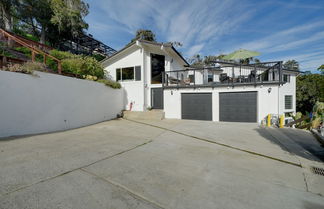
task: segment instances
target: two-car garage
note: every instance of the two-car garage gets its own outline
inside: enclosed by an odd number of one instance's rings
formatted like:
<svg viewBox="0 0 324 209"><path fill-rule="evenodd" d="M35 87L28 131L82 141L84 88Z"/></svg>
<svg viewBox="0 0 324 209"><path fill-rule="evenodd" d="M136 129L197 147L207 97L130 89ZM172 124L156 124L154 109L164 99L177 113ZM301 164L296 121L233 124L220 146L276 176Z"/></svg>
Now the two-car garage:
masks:
<svg viewBox="0 0 324 209"><path fill-rule="evenodd" d="M257 122L257 92L253 91L247 92L219 92L219 121L236 122ZM213 110L218 111L213 108L213 93L181 93L181 115L182 119L203 120L213 120Z"/></svg>

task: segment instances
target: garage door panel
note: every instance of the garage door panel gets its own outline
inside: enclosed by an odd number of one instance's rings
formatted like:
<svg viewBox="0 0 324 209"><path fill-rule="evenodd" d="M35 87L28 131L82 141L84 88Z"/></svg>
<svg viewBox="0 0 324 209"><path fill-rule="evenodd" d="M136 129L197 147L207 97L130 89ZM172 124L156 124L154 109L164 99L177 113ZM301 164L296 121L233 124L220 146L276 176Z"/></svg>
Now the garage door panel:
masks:
<svg viewBox="0 0 324 209"><path fill-rule="evenodd" d="M219 96L219 105L220 121L237 122L256 122L257 120L257 92L234 92L232 93L220 93Z"/></svg>
<svg viewBox="0 0 324 209"><path fill-rule="evenodd" d="M204 120L212 120L212 94L210 93L182 93L181 98L182 118L183 119Z"/></svg>

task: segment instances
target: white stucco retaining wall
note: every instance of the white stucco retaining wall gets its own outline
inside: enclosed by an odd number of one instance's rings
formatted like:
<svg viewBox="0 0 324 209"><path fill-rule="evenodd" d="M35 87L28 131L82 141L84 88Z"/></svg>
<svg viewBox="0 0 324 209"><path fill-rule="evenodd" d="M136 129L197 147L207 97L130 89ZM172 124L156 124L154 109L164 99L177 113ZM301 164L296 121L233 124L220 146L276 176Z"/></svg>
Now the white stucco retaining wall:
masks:
<svg viewBox="0 0 324 209"><path fill-rule="evenodd" d="M80 127L115 118L118 113L124 108L123 99L123 89L113 89L100 83L57 75L48 73L36 72L39 77L32 77L34 76L19 73L0 71L0 137L40 133L64 130Z"/></svg>

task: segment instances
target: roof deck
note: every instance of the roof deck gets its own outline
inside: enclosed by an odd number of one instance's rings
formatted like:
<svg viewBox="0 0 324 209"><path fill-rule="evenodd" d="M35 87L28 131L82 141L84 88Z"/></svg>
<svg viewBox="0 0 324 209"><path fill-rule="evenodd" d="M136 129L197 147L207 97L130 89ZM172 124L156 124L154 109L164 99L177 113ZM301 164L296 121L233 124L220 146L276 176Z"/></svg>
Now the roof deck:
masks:
<svg viewBox="0 0 324 209"><path fill-rule="evenodd" d="M213 87L233 86L240 85L252 85L275 84L279 84L283 83L283 76L282 61L272 62L268 62L249 64L242 64L230 62L219 61L215 61L214 66L210 67L206 67L198 68L189 67L183 70L172 71L168 71L164 72L163 79L163 88L180 88Z"/></svg>

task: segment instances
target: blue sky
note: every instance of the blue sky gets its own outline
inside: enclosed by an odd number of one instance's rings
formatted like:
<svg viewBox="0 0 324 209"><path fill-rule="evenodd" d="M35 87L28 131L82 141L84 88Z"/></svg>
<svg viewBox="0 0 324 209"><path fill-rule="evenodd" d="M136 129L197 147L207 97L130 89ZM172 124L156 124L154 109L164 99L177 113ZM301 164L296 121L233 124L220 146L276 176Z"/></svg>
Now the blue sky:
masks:
<svg viewBox="0 0 324 209"><path fill-rule="evenodd" d="M263 61L295 59L300 62L301 70L315 72L317 67L324 63L324 0L86 0L90 6L90 12L86 19L89 24L88 32L98 39L117 50L125 46L134 36L137 29L150 29L155 33L159 42L177 41L184 44L177 49L187 58L198 53L202 55L217 55L223 53L229 53L240 48L259 51L262 55L257 57Z"/></svg>

